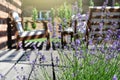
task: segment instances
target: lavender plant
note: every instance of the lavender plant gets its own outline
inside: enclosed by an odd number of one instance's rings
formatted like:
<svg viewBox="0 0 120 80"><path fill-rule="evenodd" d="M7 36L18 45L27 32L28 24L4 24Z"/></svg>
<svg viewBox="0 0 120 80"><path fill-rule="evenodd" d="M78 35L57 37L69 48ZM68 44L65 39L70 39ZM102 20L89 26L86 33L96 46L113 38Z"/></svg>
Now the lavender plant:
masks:
<svg viewBox="0 0 120 80"><path fill-rule="evenodd" d="M63 51L59 51L58 49L58 52L60 56L60 60L59 65L64 66L66 67L60 67L61 72L62 76L60 76L58 75L59 80L97 80L95 79L102 80L106 79L108 80L113 78L113 80L118 78L118 79L120 78L119 74L120 74L119 68L120 62L119 64L120 57L119 52L118 50L114 48L114 49L111 47L107 47L103 46L99 47L94 46L93 48L89 49L86 48L84 44L84 46L81 46L81 41L77 40L76 39L76 43L72 44L75 46L75 49L69 49L72 50L67 52Z"/></svg>

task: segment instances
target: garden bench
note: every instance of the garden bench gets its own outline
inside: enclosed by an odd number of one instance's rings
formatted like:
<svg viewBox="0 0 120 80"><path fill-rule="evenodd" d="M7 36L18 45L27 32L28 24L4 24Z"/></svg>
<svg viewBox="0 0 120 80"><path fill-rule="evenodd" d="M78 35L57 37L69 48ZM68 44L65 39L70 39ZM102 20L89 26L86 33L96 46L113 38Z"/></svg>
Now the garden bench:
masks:
<svg viewBox="0 0 120 80"><path fill-rule="evenodd" d="M112 7L106 6L108 7L97 6L99 7L89 7L89 18L87 24L88 25L86 31L86 35L87 35L86 39L87 41L87 45L88 45L90 40L94 41L93 42L93 43L97 43L98 40L99 42L99 38L102 42L105 42L105 40L104 40L108 34L108 30L110 30L114 32L119 29L120 29L120 7ZM110 41L109 43L111 43Z"/></svg>
<svg viewBox="0 0 120 80"><path fill-rule="evenodd" d="M21 40L24 47L24 44L25 40L35 39L40 38L45 38L43 37L47 38L47 45L50 46L50 34L48 30L47 23L46 21L42 21L38 23L42 23L44 27L44 29L36 30L28 31L24 31L23 26L23 22L21 18L20 18L18 13L16 12L11 12L10 14L11 20L11 24L15 29L14 28L15 34L17 45L16 47L19 48L19 43Z"/></svg>

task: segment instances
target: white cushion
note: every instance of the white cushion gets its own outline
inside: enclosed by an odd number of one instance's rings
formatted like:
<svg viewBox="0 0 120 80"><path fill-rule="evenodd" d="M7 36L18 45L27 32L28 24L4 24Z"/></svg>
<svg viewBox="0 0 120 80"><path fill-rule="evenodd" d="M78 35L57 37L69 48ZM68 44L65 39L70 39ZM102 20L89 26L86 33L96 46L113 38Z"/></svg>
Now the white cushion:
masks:
<svg viewBox="0 0 120 80"><path fill-rule="evenodd" d="M45 33L45 32L44 28L43 30L40 30L28 31L21 32L19 35L21 37L25 37L29 36L40 35Z"/></svg>
<svg viewBox="0 0 120 80"><path fill-rule="evenodd" d="M13 12L12 15L16 23L16 26L19 33L24 31L22 27L22 25L20 21L19 23L20 18L18 13L17 12Z"/></svg>
<svg viewBox="0 0 120 80"><path fill-rule="evenodd" d="M70 32L74 32L73 28L71 27L67 27L67 29L66 27L64 31Z"/></svg>

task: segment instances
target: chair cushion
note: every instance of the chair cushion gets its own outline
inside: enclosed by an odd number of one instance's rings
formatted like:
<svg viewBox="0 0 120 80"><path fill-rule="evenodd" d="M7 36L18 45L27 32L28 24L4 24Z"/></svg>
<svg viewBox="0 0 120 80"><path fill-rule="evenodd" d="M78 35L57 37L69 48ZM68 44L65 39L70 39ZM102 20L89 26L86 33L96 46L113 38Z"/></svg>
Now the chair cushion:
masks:
<svg viewBox="0 0 120 80"><path fill-rule="evenodd" d="M44 28L43 30L39 30L27 31L22 32L18 35L21 37L33 36L37 35L41 35L45 33L45 32Z"/></svg>
<svg viewBox="0 0 120 80"><path fill-rule="evenodd" d="M24 31L22 27L21 21L19 21L20 19L19 14L17 12L13 12L12 14L13 18L16 23L16 25L18 32L23 32Z"/></svg>
<svg viewBox="0 0 120 80"><path fill-rule="evenodd" d="M74 32L73 28L71 27L67 27L67 29L66 27L64 31L65 31L69 33L70 32Z"/></svg>

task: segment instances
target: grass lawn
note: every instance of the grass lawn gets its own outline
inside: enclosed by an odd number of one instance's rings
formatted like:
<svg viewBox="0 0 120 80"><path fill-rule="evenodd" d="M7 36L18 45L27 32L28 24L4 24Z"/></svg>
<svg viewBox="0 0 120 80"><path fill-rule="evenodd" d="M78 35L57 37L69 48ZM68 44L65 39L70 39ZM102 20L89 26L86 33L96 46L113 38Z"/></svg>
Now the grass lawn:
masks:
<svg viewBox="0 0 120 80"><path fill-rule="evenodd" d="M43 42L47 40L46 38L41 38L39 39L35 39L27 40L27 42ZM51 37L50 42L54 42L52 41L57 42L61 40L57 38L56 38L52 38Z"/></svg>

